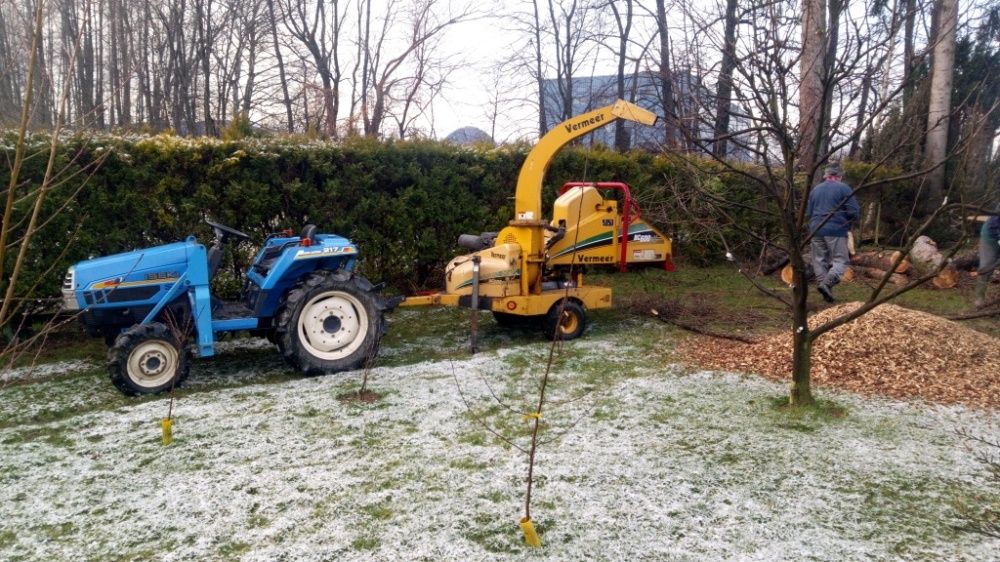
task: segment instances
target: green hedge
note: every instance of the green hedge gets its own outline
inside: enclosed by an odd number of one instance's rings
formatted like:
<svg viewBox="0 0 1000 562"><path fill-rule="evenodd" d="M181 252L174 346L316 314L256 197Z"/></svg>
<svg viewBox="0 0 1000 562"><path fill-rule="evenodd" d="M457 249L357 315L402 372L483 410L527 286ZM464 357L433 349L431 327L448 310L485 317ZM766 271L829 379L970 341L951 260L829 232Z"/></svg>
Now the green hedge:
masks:
<svg viewBox="0 0 1000 562"><path fill-rule="evenodd" d="M40 280L39 295L55 295L65 267L77 260L178 240L191 233L210 241L211 233L202 221L206 215L261 239L268 233L315 222L322 231L346 235L362 248L362 271L373 280L386 281L401 293L441 285L443 265L460 250L455 243L459 234L501 229L510 218L517 174L529 147L463 148L432 141L384 142L357 140L337 144L291 139L226 141L167 137L110 137L64 139L56 164L65 179L48 199L46 215L67 204L37 235L22 283L25 288ZM737 175L694 172L691 165L660 155L571 148L562 152L549 171L542 200L549 205L559 185L568 180L606 181L619 180L629 183L650 220L675 236L676 252L695 261L711 261L724 255L718 232L724 232L730 242L744 239L738 230L721 226L693 186L697 185L758 208L769 204L753 184ZM24 185L38 185L44 171L48 139L40 134L32 139L31 155L21 175ZM734 208L736 221L759 230L769 228L756 213ZM245 247L232 258L231 279L247 265L253 250ZM12 137L6 136L0 149L8 163L12 160ZM18 206L15 220L27 213L27 201ZM46 273L47 266L64 252L57 267ZM6 186L9 168L1 172ZM100 167L91 166L103 157Z"/></svg>

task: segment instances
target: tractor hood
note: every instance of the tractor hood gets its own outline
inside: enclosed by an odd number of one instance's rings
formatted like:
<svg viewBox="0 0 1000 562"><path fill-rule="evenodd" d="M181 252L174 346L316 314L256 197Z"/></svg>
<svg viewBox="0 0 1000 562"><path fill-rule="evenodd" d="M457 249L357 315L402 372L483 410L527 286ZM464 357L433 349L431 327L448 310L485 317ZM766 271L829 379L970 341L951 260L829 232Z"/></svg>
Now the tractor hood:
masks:
<svg viewBox="0 0 1000 562"><path fill-rule="evenodd" d="M95 293L113 291L122 296L130 294L126 289L137 289L173 283L186 273L190 257L195 253L205 254L205 248L196 241L194 236L185 241L82 261L70 268L63 286L64 299L67 309L74 300L79 308L95 304Z"/></svg>

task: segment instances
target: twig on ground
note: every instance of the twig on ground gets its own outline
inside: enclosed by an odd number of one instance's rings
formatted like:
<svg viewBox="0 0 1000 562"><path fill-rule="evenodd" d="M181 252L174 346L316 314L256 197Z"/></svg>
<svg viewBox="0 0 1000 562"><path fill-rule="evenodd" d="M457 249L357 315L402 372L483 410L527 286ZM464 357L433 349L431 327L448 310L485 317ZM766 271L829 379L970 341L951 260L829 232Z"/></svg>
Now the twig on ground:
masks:
<svg viewBox="0 0 1000 562"><path fill-rule="evenodd" d="M650 314L664 322L692 332L711 337L737 341L747 344L758 343L753 339L731 334L725 334L702 328L673 319L667 317L662 315L655 309L651 309Z"/></svg>

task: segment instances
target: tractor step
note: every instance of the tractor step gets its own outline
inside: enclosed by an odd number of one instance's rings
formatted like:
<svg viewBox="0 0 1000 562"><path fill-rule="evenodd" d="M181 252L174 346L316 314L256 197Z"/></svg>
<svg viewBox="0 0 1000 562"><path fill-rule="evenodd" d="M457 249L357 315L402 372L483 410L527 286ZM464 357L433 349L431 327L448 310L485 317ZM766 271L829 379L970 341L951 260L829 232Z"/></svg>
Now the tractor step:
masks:
<svg viewBox="0 0 1000 562"><path fill-rule="evenodd" d="M213 319L218 320L230 320L235 319L250 318L254 317L254 311L242 303L230 302L220 302L217 306L213 307L212 314Z"/></svg>

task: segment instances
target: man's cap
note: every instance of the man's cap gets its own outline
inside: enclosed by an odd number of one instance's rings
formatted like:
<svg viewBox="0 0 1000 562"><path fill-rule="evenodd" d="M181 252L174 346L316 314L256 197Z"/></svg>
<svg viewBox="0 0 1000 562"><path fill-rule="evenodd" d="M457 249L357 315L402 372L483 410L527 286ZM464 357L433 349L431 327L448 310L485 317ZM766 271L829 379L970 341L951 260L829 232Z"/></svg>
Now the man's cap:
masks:
<svg viewBox="0 0 1000 562"><path fill-rule="evenodd" d="M827 176L843 177L843 169L839 163L832 163L827 165L825 169L824 175Z"/></svg>

